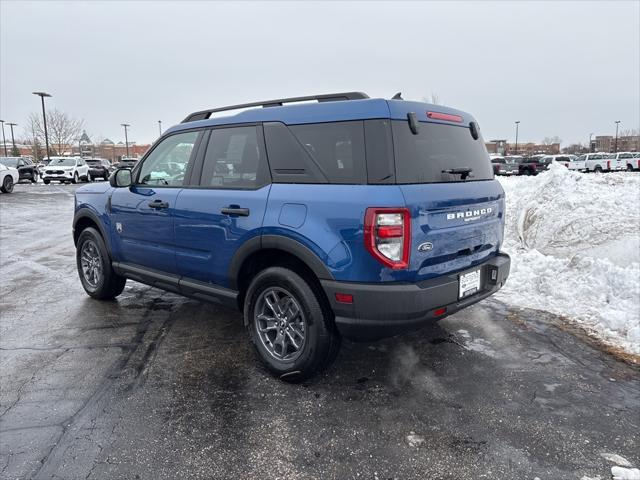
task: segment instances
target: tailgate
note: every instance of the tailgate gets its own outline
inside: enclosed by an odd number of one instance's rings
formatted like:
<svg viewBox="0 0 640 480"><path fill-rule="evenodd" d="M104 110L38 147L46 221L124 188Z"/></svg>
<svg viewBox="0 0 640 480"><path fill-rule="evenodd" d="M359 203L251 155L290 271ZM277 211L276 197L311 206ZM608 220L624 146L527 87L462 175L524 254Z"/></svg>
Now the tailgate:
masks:
<svg viewBox="0 0 640 480"><path fill-rule="evenodd" d="M409 265L409 280L415 282L445 274L466 269L482 262L499 251L503 238L504 192L498 181L494 180L432 184L400 185L401 190L411 214L411 232L412 240Z"/></svg>

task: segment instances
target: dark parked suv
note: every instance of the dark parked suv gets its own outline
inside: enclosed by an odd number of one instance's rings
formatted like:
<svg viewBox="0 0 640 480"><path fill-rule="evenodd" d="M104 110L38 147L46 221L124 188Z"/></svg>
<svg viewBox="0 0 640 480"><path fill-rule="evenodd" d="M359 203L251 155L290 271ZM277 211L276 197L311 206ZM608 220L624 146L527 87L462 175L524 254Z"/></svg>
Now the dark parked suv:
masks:
<svg viewBox="0 0 640 480"><path fill-rule="evenodd" d="M381 338L426 325L486 298L503 286L509 273L510 259L502 251L504 219L504 192L494 175L478 125L469 114L441 106L401 100L372 99L358 92L274 100L199 111L164 133L133 169L118 169L107 183L91 184L77 189L73 230L80 281L88 294L97 299L111 299L122 293L127 278L198 299L241 309L250 337L266 366L280 377L295 382L318 372L336 357L342 336L358 340ZM213 115L245 108L237 114Z"/></svg>
<svg viewBox="0 0 640 480"><path fill-rule="evenodd" d="M89 166L89 175L88 177L90 181L99 178L103 178L104 180L108 180L110 174L114 169L109 161L105 159L95 158L85 159L86 164Z"/></svg>
<svg viewBox="0 0 640 480"><path fill-rule="evenodd" d="M19 181L26 180L36 183L38 178L39 173L37 167L31 159L22 157L0 157L0 163L1 163L8 167L17 168L19 175Z"/></svg>

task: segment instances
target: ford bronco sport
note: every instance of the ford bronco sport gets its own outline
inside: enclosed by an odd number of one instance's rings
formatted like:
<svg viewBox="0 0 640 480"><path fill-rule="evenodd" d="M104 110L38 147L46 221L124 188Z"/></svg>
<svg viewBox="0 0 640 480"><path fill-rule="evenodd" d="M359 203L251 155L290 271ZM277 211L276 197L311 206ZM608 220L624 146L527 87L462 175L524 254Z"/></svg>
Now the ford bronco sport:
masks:
<svg viewBox="0 0 640 480"><path fill-rule="evenodd" d="M300 381L330 364L337 354L342 337L358 340L376 339L413 329L451 314L496 292L507 280L511 259L501 251L504 223L504 192L494 175L477 122L467 113L442 106L394 99L372 99L363 93L352 92L266 101L200 111L165 132L134 168L116 170L108 183L86 185L76 191L73 231L80 282L91 297L103 300L117 297L129 279L188 296L241 309L251 341L269 370L285 380Z"/></svg>

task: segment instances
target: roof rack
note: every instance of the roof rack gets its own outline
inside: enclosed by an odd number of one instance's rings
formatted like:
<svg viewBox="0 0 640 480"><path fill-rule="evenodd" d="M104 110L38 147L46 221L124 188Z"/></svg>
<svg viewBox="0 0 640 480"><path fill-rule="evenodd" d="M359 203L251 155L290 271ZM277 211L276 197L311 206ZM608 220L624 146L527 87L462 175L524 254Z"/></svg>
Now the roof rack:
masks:
<svg viewBox="0 0 640 480"><path fill-rule="evenodd" d="M361 92L345 92L341 93L336 93L316 95L300 97L293 97L248 103L210 109L199 111L192 113L185 118L182 123L206 119L210 118L211 114L217 112L241 109L244 108L261 106L264 108L278 106L282 106L286 103L291 103L315 100L319 102L339 101L350 100L368 99L369 96Z"/></svg>

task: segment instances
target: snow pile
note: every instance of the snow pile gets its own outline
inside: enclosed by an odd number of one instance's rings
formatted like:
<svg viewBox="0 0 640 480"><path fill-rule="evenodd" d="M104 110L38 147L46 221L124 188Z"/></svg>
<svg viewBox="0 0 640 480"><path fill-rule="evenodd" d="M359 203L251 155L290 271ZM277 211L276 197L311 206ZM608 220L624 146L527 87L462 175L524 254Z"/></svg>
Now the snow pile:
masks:
<svg viewBox="0 0 640 480"><path fill-rule="evenodd" d="M500 179L506 193L507 203L504 250L512 256L511 275L504 287L497 296L513 305L540 309L569 317L598 338L631 354L640 354L640 176L634 173L590 174L569 171L563 166L553 164L549 170L535 177L509 177Z"/></svg>

